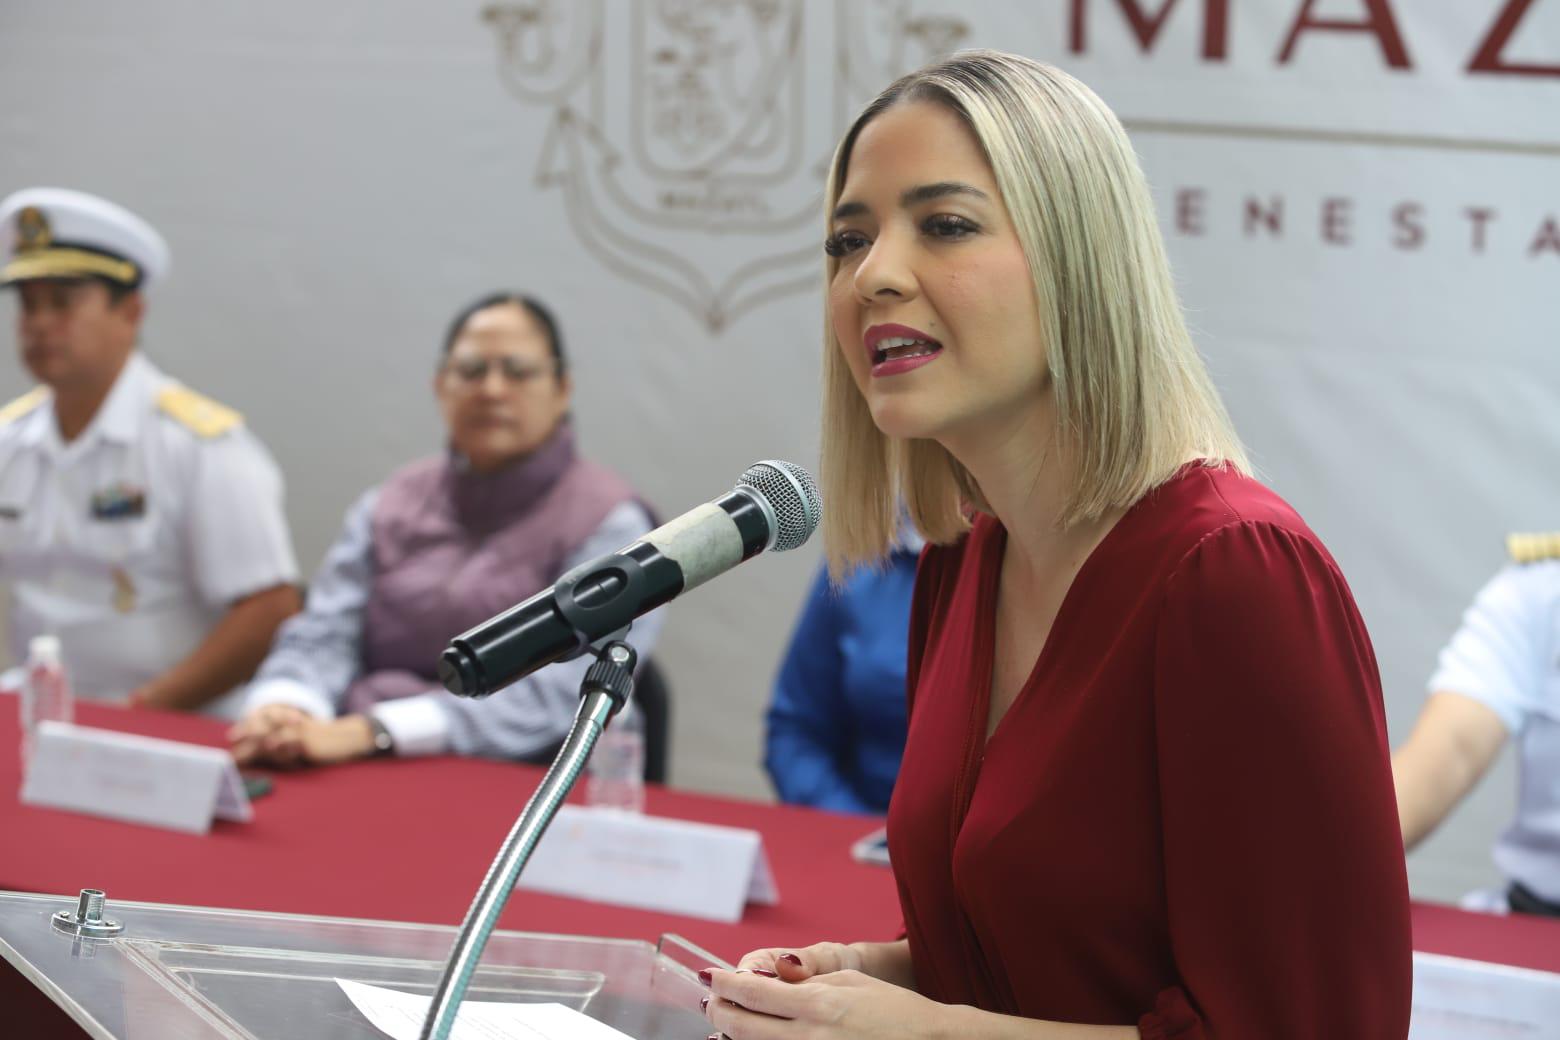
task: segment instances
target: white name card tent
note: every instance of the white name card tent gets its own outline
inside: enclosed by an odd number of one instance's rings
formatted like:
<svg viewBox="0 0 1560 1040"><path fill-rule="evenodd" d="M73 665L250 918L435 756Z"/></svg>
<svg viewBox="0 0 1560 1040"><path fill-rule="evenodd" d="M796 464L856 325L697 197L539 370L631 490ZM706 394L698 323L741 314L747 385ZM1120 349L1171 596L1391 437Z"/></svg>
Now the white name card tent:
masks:
<svg viewBox="0 0 1560 1040"><path fill-rule="evenodd" d="M1560 974L1418 952L1413 955L1414 974L1412 1020L1408 1040L1539 1040L1560 1035Z"/></svg>
<svg viewBox="0 0 1560 1040"><path fill-rule="evenodd" d="M194 833L207 833L214 818L240 822L252 820L252 809L231 756L221 749L56 722L41 722L21 794L21 802Z"/></svg>
<svg viewBox="0 0 1560 1040"><path fill-rule="evenodd" d="M602 809L565 806L560 809L518 881L519 887L621 906L661 911L726 922L739 921L746 903L776 904L779 894L757 831Z"/></svg>

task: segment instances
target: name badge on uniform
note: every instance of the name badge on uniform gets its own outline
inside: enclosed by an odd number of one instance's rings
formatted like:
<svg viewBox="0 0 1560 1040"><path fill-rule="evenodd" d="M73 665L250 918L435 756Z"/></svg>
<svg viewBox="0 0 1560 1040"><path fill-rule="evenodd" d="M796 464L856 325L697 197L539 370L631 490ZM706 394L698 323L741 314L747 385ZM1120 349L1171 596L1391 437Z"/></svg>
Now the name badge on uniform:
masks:
<svg viewBox="0 0 1560 1040"><path fill-rule="evenodd" d="M121 483L91 495L91 515L93 519L107 521L137 518L144 515L146 506L144 489Z"/></svg>

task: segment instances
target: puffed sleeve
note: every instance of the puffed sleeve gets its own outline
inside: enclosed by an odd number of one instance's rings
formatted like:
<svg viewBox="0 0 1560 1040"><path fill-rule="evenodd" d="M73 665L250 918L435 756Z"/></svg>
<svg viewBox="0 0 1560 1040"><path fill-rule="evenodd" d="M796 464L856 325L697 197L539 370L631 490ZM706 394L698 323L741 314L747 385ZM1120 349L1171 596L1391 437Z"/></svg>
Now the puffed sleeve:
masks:
<svg viewBox="0 0 1560 1040"><path fill-rule="evenodd" d="M1369 638L1341 573L1313 535L1269 523L1239 522L1210 534L1182 560L1167 585L1156 648L1154 698L1169 929L1182 990L1164 993L1139 1024L1145 1037L1382 1040L1407 1036L1412 968L1408 893L1392 783L1379 677Z"/></svg>
<svg viewBox="0 0 1560 1040"><path fill-rule="evenodd" d="M203 598L213 605L224 606L253 593L298 580L299 573L284 512L282 478L277 466L257 439L241 428L200 444L196 458L190 497L188 527L196 582Z"/></svg>

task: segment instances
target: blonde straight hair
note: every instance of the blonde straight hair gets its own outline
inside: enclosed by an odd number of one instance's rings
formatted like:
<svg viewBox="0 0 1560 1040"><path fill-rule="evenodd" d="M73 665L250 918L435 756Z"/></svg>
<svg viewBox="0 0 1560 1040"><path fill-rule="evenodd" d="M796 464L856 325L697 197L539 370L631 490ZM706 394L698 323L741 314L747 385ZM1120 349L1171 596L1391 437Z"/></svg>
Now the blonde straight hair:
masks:
<svg viewBox="0 0 1560 1040"><path fill-rule="evenodd" d="M1113 113L1089 88L1059 69L1023 57L989 50L962 51L899 79L862 111L835 152L827 188L826 221L839 202L853 146L864 125L894 104L925 100L945 106L966 122L983 149L1025 254L1036 292L1056 406L1055 442L1070 467L1067 498L1058 505L1063 528L1132 505L1192 460L1249 473L1245 453L1191 337L1175 292L1149 189L1127 135ZM968 528L970 509L989 509L971 474L934 440L888 438L877 429L834 337L827 292L824 307L824 393L821 466L826 550L834 576L883 557L894 542L901 498L919 532L934 543L952 543ZM826 259L826 284L832 284L840 261Z"/></svg>

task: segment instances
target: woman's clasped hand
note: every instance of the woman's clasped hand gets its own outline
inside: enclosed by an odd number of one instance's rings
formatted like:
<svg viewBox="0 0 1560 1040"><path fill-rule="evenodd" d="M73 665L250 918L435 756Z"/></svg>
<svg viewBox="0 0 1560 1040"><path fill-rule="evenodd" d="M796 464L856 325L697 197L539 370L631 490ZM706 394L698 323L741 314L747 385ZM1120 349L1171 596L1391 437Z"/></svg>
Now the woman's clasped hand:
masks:
<svg viewBox="0 0 1560 1040"><path fill-rule="evenodd" d="M742 958L737 970L705 969L699 977L711 989L701 1006L716 1033L737 1040L764 1040L799 1037L908 1038L950 1035L945 1019L958 1009L933 1002L908 988L872 975L868 968L885 969L903 944L857 944L821 943L797 950L773 948L754 951Z"/></svg>

